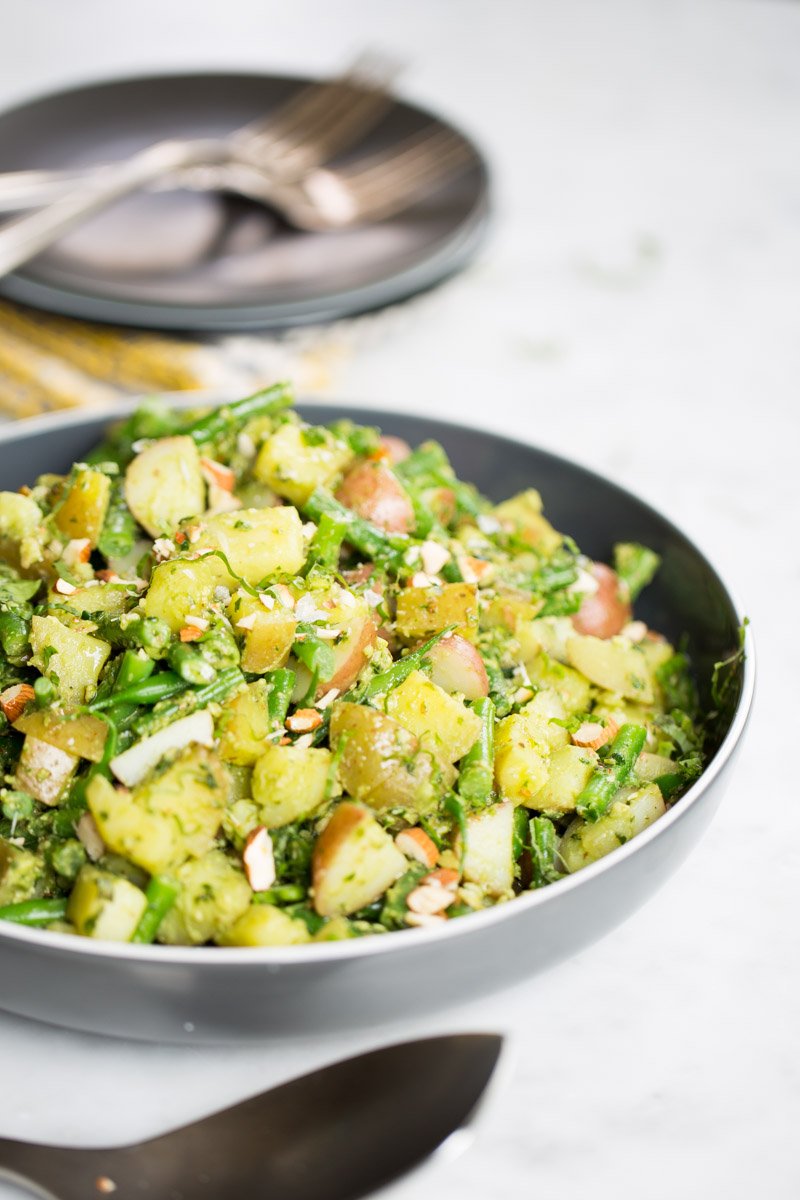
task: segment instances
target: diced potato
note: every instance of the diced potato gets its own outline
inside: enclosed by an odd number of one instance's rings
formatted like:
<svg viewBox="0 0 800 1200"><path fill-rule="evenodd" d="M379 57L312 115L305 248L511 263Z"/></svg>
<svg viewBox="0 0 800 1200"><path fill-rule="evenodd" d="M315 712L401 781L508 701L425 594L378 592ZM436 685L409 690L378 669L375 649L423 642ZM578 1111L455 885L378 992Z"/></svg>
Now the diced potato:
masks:
<svg viewBox="0 0 800 1200"><path fill-rule="evenodd" d="M147 905L145 894L131 882L121 876L88 865L81 868L70 896L67 908L67 917L79 935L110 941L125 942L130 940Z"/></svg>
<svg viewBox="0 0 800 1200"><path fill-rule="evenodd" d="M241 509L235 512L221 513L205 520L202 524L199 538L193 545L193 550L218 549L224 553L234 574L254 586L274 575L296 575L304 564L306 555L301 518L296 509L289 506L262 509Z"/></svg>
<svg viewBox="0 0 800 1200"><path fill-rule="evenodd" d="M456 634L435 643L426 656L431 680L449 693L458 694L471 701L488 696L489 692L489 681L484 661L480 651L474 644Z"/></svg>
<svg viewBox="0 0 800 1200"><path fill-rule="evenodd" d="M465 881L476 884L488 895L499 898L511 895L514 883L514 805L509 802L502 802L468 818L463 866L463 876Z"/></svg>
<svg viewBox="0 0 800 1200"><path fill-rule="evenodd" d="M53 616L33 616L30 639L33 652L31 665L54 680L60 698L65 704L77 706L89 702L94 695L100 673L110 653L110 648L107 643L86 633L68 628Z"/></svg>
<svg viewBox="0 0 800 1200"><path fill-rule="evenodd" d="M368 460L361 462L348 472L336 493L336 498L349 509L373 524L387 531L406 534L412 531L416 523L414 509L408 494L394 473L381 461Z"/></svg>
<svg viewBox="0 0 800 1200"><path fill-rule="evenodd" d="M455 632L470 641L476 641L478 628L478 594L476 585L465 583L446 583L440 587L408 587L401 590L397 598L396 631L399 638L407 643L425 640L452 624L456 626Z"/></svg>
<svg viewBox="0 0 800 1200"><path fill-rule="evenodd" d="M526 660L526 665L531 681L539 687L550 689L558 694L568 714L581 713L587 711L590 705L592 693L591 684L580 672L549 657L544 653L531 660Z"/></svg>
<svg viewBox="0 0 800 1200"><path fill-rule="evenodd" d="M562 813L571 811L575 808L577 799L593 773L599 761L595 751L572 745L566 745L554 752L549 762L547 782L535 797L532 807L551 813Z"/></svg>
<svg viewBox="0 0 800 1200"><path fill-rule="evenodd" d="M450 695L420 671L414 671L398 686L389 693L386 703L386 712L417 737L439 757L450 763L458 761L474 744L481 730L481 719L460 700Z"/></svg>
<svg viewBox="0 0 800 1200"><path fill-rule="evenodd" d="M153 874L174 871L189 858L202 856L211 849L219 830L228 793L228 777L224 766L213 752L203 747L192 746L163 771L130 792L116 789L102 776L94 777L87 789L88 804L104 842L111 849Z"/></svg>
<svg viewBox="0 0 800 1200"><path fill-rule="evenodd" d="M537 618L532 622L532 632L539 642L543 654L549 658L563 664L567 663L567 640L574 636L575 630L570 617L549 616Z"/></svg>
<svg viewBox="0 0 800 1200"><path fill-rule="evenodd" d="M550 555L561 545L563 538L542 514L542 501L539 492L534 489L529 489L495 507L494 514L503 524L510 523L514 531L519 538L544 555Z"/></svg>
<svg viewBox="0 0 800 1200"><path fill-rule="evenodd" d="M212 601L216 587L229 585L231 581L229 573L221 559L213 555L197 559L180 558L164 562L154 568L144 602L144 616L162 618L176 634L185 625L187 615L202 615Z"/></svg>
<svg viewBox="0 0 800 1200"><path fill-rule="evenodd" d="M533 806L534 799L547 781L549 747L535 741L529 723L522 714L514 714L497 723L495 739L495 780L498 793L513 804Z"/></svg>
<svg viewBox="0 0 800 1200"><path fill-rule="evenodd" d="M324 748L273 745L261 748L261 755L255 765L251 785L253 798L259 807L261 823L268 828L277 828L309 816L324 802L331 763L331 752Z"/></svg>
<svg viewBox="0 0 800 1200"><path fill-rule="evenodd" d="M227 762L241 766L252 766L265 750L265 739L270 730L268 707L268 686L265 680L256 680L238 692L225 705L217 724L220 756Z"/></svg>
<svg viewBox="0 0 800 1200"><path fill-rule="evenodd" d="M28 733L25 738L15 774L15 787L50 807L57 805L78 766L79 758Z"/></svg>
<svg viewBox="0 0 800 1200"><path fill-rule="evenodd" d="M323 604L329 628L340 631L339 639L328 643L333 648L334 664L332 674L326 679L321 679L317 688L317 698L334 687L340 693L346 691L355 681L366 665L377 638L377 626L373 613L365 599L337 586L320 596L317 604ZM298 663L296 667L297 677L293 698L295 702L307 693L310 682L310 673L303 664ZM345 604L342 599L343 595L348 595L352 598Z"/></svg>
<svg viewBox="0 0 800 1200"><path fill-rule="evenodd" d="M181 889L175 904L161 923L157 934L158 941L166 944L197 945L213 940L220 941L249 908L252 898L252 891L241 869L220 850L212 850L201 858L188 862L178 869L175 876Z"/></svg>
<svg viewBox="0 0 800 1200"><path fill-rule="evenodd" d="M677 763L668 757L660 754L645 751L640 754L635 766L636 774L642 781L653 782L665 775L674 775L678 769Z"/></svg>
<svg viewBox="0 0 800 1200"><path fill-rule="evenodd" d="M177 436L159 439L136 456L128 466L125 479L125 499L135 518L153 538L173 534L182 520L202 514L205 508L206 489L201 469L199 450L190 436Z"/></svg>
<svg viewBox="0 0 800 1200"><path fill-rule="evenodd" d="M356 923L344 917L334 917L325 921L321 927L313 936L312 941L318 943L351 939L360 936L361 931ZM371 927L369 932L378 931Z"/></svg>
<svg viewBox="0 0 800 1200"><path fill-rule="evenodd" d="M43 515L38 505L31 499L16 492L0 491L0 538L19 543L34 533L43 520Z"/></svg>
<svg viewBox="0 0 800 1200"><path fill-rule="evenodd" d="M251 905L219 938L220 945L252 947L296 945L311 941L307 926L302 920L294 918L277 906L259 903Z"/></svg>
<svg viewBox="0 0 800 1200"><path fill-rule="evenodd" d="M484 629L501 628L512 634L516 633L521 624L532 624L538 610L537 606L528 598L516 594L500 592L481 605L480 620L480 627Z"/></svg>
<svg viewBox="0 0 800 1200"><path fill-rule="evenodd" d="M666 812L666 805L656 784L648 783L644 787L623 789L619 797L605 815L593 823L578 817L569 825L560 842L559 853L566 870L572 873L603 857L641 832Z"/></svg>
<svg viewBox="0 0 800 1200"><path fill-rule="evenodd" d="M95 762L101 762L108 733L108 725L99 718L87 713L69 716L58 714L50 710L35 710L24 713L14 724L14 728L20 732L31 735L73 756Z"/></svg>
<svg viewBox="0 0 800 1200"><path fill-rule="evenodd" d="M380 897L407 870L407 861L390 836L364 806L344 801L337 806L315 845L312 860L312 873L315 910L322 916L345 916L357 911Z"/></svg>
<svg viewBox="0 0 800 1200"><path fill-rule="evenodd" d="M551 688L543 688L520 710L531 736L537 745L547 746L551 752L569 744L569 732L558 722L565 720L567 715L566 709L558 693Z"/></svg>
<svg viewBox="0 0 800 1200"><path fill-rule="evenodd" d="M35 897L39 894L47 874L44 859L39 855L16 845L0 837L0 906L19 903Z"/></svg>
<svg viewBox="0 0 800 1200"><path fill-rule="evenodd" d="M316 487L329 485L338 478L354 456L349 446L318 426L311 430L295 424L287 423L279 427L262 446L256 461L254 471L257 478L293 504L301 506L305 504Z"/></svg>
<svg viewBox="0 0 800 1200"><path fill-rule="evenodd" d="M105 520L109 503L111 488L111 479L102 472L89 467L82 467L77 470L63 500L56 511L54 519L59 530L70 540L88 538L93 549L97 545Z"/></svg>
<svg viewBox="0 0 800 1200"><path fill-rule="evenodd" d="M330 728L331 747L337 748L343 735L347 734L339 766L339 777L346 793L379 809L402 806L424 813L434 808L438 797L453 778L453 770L440 772L430 753L421 753L418 739L394 719L370 707L346 702L339 702L333 705Z"/></svg>
<svg viewBox="0 0 800 1200"><path fill-rule="evenodd" d="M137 593L129 587L108 583L98 583L86 586L79 586L68 597L54 591L49 592L49 603L56 603L61 607L78 615L85 613L108 613L114 615L119 615L127 611L137 601Z"/></svg>
<svg viewBox="0 0 800 1200"><path fill-rule="evenodd" d="M598 686L628 698L647 704L654 700L653 680L650 665L640 645L621 637L602 639L587 635L575 635L567 641L567 651L570 664Z"/></svg>
<svg viewBox="0 0 800 1200"><path fill-rule="evenodd" d="M241 663L243 670L256 674L262 674L283 667L287 662L294 641L297 620L289 610L277 605L271 610L267 610L258 598L240 590L233 597L229 606L228 614L236 633L243 636ZM255 617L251 629L237 629L237 621L244 619L249 625L251 617Z"/></svg>

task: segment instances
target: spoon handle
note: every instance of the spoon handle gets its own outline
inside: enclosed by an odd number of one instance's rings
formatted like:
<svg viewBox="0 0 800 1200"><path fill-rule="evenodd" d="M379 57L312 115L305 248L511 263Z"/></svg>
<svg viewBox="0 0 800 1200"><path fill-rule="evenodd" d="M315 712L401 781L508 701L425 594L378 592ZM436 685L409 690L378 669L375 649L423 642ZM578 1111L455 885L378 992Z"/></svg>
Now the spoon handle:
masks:
<svg viewBox="0 0 800 1200"><path fill-rule="evenodd" d="M9 273L57 241L63 235L112 203L170 172L189 165L218 163L228 157L225 145L219 140L193 139L160 142L78 184L54 203L8 223L0 229L0 277Z"/></svg>

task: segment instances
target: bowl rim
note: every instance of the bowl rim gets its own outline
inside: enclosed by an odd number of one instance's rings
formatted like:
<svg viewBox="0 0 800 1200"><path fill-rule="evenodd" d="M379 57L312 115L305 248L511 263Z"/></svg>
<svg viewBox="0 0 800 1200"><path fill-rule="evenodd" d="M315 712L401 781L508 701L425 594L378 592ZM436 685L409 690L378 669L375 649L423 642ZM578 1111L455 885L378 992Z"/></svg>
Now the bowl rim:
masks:
<svg viewBox="0 0 800 1200"><path fill-rule="evenodd" d="M317 964L342 962L391 953L403 954L424 946L476 934L512 917L555 902L559 897L598 878L658 838L684 818L723 771L741 739L752 710L755 687L756 663L754 636L740 603L702 547L655 507L615 481L579 462L522 438L513 438L488 427L449 420L411 408L394 410L335 401L300 398L297 408L319 411L323 420L326 409L348 408L356 420L379 421L396 417L413 418L462 431L483 433L509 445L531 449L616 490L623 498L635 502L689 544L705 561L718 580L743 630L744 667L741 691L730 726L709 765L671 809L635 837L594 863L541 889L524 892L512 900L469 915L468 919L453 921L443 927L392 931L387 935L282 947L199 947L109 942L0 922L0 949L4 942L53 951L72 957L81 956L168 967L195 964L207 969L234 966L275 971L295 966L312 970ZM101 421L109 423L134 411L144 397L126 397L114 405L45 414L0 426L0 446L35 435ZM175 407L223 406L237 397L219 392L159 393L158 397Z"/></svg>

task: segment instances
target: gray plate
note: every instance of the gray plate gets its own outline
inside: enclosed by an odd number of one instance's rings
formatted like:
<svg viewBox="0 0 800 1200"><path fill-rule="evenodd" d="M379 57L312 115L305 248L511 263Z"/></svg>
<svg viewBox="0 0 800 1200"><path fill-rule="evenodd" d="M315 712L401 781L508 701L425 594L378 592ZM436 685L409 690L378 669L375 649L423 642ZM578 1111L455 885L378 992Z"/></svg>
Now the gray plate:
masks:
<svg viewBox="0 0 800 1200"><path fill-rule="evenodd" d="M0 283L0 294L39 308L81 318L158 328L225 331L288 326L337 318L394 302L431 286L462 267L475 252L485 231L488 208L488 174L481 164L392 219L362 229L334 234L298 233L259 205L231 197L185 191L134 195L100 214ZM64 167L117 160L161 138L226 134L278 105L310 80L267 75L193 74L106 82L47 96L0 115L0 170ZM362 147L374 151L419 130L435 118L415 107L398 101Z"/></svg>
<svg viewBox="0 0 800 1200"><path fill-rule="evenodd" d="M736 679L734 702L719 722L712 758L703 775L669 813L636 838L582 872L501 906L451 922L441 930L412 930L337 943L270 949L178 948L120 945L0 925L0 1008L74 1028L152 1040L221 1040L362 1026L447 1005L525 977L574 952L616 926L660 886L695 845L722 796L751 707L754 684L753 646L748 634L748 655ZM638 540L662 554L662 569L636 609L646 621L675 638L685 630L700 679L709 680L713 664L736 647L742 615L710 563L684 535L649 506L607 480L565 460L515 441L444 422L387 412L316 405L306 411L316 421L347 416L416 442L434 437L445 445L459 474L498 500L531 485L540 489L553 524L570 532L588 554L607 560L616 540ZM0 430L0 479L4 488L15 488L46 471L65 471L98 440L109 415L71 414L39 419Z"/></svg>

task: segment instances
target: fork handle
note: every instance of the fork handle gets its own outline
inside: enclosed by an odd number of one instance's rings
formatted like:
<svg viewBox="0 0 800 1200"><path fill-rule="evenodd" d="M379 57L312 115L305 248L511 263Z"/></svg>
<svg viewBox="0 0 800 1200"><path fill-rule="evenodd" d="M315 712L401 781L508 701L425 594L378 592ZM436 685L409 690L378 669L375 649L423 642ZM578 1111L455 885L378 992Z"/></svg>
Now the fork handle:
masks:
<svg viewBox="0 0 800 1200"><path fill-rule="evenodd" d="M191 141L165 141L151 146L121 163L104 169L101 175L78 185L65 196L44 208L10 222L0 228L0 277L9 273L41 252L92 215L165 174L190 165L218 163L225 160L228 152L221 141L196 139Z"/></svg>

